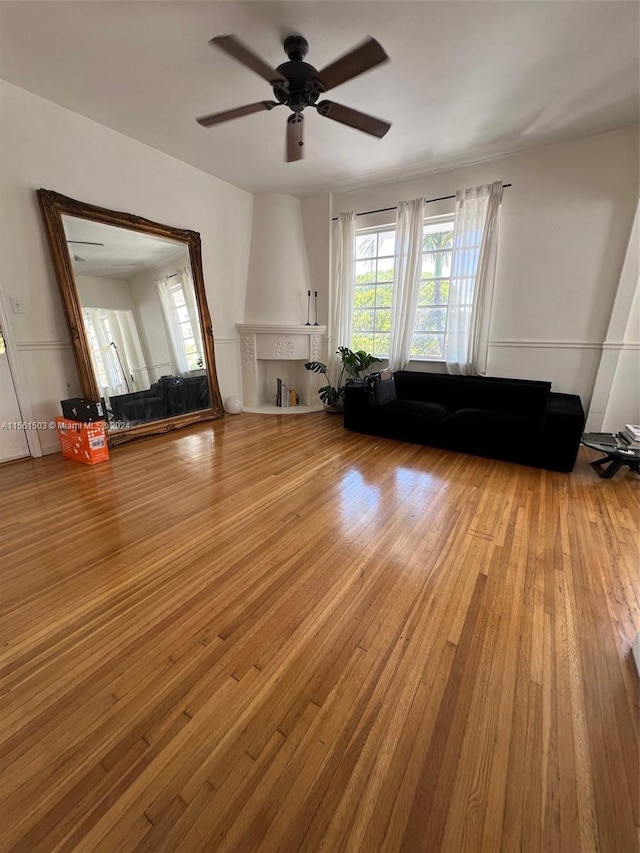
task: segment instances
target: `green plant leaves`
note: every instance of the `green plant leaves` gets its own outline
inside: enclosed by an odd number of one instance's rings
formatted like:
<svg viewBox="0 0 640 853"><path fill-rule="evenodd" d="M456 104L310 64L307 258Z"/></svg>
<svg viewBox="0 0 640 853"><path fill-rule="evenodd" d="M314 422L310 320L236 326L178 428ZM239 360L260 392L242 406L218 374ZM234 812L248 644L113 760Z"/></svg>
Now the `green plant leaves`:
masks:
<svg viewBox="0 0 640 853"><path fill-rule="evenodd" d="M331 385L327 385L318 390L318 396L323 404L333 406L338 405L344 396L345 385L338 389Z"/></svg>
<svg viewBox="0 0 640 853"><path fill-rule="evenodd" d="M305 363L304 367L308 370L317 373L327 375L327 366L321 362L313 361Z"/></svg>
<svg viewBox="0 0 640 853"><path fill-rule="evenodd" d="M343 365L347 374L352 378L356 379L369 370L372 365L380 361L377 357L367 353L363 350L353 351L346 347L338 347L338 353L341 356Z"/></svg>
<svg viewBox="0 0 640 853"><path fill-rule="evenodd" d="M318 389L318 395L323 405L334 406L340 405L344 397L346 385L359 378L367 372L373 364L381 360L363 350L353 351L347 347L338 347L337 353L341 357L342 369L336 386L329 384ZM324 375L328 378L328 368L324 363L316 361L305 362L305 368L315 373ZM345 372L348 378L343 382Z"/></svg>

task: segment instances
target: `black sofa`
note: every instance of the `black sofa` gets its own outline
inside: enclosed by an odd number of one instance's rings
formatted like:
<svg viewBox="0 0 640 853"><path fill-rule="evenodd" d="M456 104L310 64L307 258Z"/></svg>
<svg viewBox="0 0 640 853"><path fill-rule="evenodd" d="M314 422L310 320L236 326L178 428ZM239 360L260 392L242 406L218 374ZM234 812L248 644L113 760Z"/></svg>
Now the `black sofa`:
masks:
<svg viewBox="0 0 640 853"><path fill-rule="evenodd" d="M155 420L166 417L166 409L165 400L151 389L119 395L109 397L109 403L114 420L122 422L134 422Z"/></svg>
<svg viewBox="0 0 640 853"><path fill-rule="evenodd" d="M551 382L427 373L412 371L397 371L394 375L397 399L381 406L372 405L362 383L346 387L344 406L344 426L350 430L503 460L556 471L572 471L584 426L584 412L579 396L551 392Z"/></svg>
<svg viewBox="0 0 640 853"><path fill-rule="evenodd" d="M208 378L205 374L187 377L173 376L164 376L145 390L110 397L110 405L113 419L126 422L141 422L165 418L206 408L210 406Z"/></svg>
<svg viewBox="0 0 640 853"><path fill-rule="evenodd" d="M186 413L205 408L210 406L208 378L205 374L196 376L178 377L170 376L162 377L150 388L165 400L167 416L171 416Z"/></svg>

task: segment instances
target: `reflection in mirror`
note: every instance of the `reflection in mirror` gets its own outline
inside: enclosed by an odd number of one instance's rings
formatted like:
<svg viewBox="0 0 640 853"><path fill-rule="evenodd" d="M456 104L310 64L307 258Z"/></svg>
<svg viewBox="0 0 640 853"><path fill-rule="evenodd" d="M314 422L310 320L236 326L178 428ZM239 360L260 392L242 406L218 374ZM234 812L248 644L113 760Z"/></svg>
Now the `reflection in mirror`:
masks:
<svg viewBox="0 0 640 853"><path fill-rule="evenodd" d="M104 398L108 414L108 441L112 445L143 435L164 432L199 421L222 417L224 413L216 374L213 332L207 302L202 268L200 235L196 232L164 225L129 213L110 210L75 200L42 188L37 193L78 370L83 396L94 401Z"/></svg>
<svg viewBox="0 0 640 853"><path fill-rule="evenodd" d="M100 395L104 398L111 426L134 425L208 408L210 404L202 336L188 251L184 244L129 230L64 214L62 220L77 289L94 374Z"/></svg>

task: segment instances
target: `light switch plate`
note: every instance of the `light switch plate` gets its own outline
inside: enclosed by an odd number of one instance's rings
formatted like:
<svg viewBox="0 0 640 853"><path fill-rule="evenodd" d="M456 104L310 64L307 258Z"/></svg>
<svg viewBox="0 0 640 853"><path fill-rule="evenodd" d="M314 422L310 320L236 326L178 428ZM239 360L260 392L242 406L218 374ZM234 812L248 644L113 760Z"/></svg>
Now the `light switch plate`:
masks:
<svg viewBox="0 0 640 853"><path fill-rule="evenodd" d="M25 309L24 302L21 298L15 297L10 297L10 302L12 307L13 313L20 314L25 314Z"/></svg>

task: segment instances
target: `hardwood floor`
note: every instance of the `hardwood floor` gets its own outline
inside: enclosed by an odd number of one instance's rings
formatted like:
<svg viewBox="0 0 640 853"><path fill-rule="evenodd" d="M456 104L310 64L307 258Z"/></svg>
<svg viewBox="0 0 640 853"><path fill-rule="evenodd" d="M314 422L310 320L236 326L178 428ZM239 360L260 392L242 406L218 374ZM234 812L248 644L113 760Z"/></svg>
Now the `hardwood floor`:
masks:
<svg viewBox="0 0 640 853"><path fill-rule="evenodd" d="M345 432L340 418L321 414L272 417L249 414L118 447L109 463L90 467L53 457L0 467L1 705L0 849L26 851L426 851L590 851L634 853L639 846L638 680L629 647L640 626L638 540L640 478L630 473L606 482L593 474L583 449L573 475L558 474Z"/></svg>

